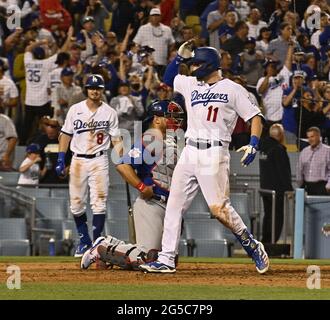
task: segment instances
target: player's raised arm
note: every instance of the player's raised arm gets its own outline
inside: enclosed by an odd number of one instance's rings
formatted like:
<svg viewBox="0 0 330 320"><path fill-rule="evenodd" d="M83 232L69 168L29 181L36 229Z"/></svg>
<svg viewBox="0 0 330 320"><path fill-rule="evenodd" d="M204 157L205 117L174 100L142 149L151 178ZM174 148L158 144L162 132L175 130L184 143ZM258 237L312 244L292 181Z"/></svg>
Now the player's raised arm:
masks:
<svg viewBox="0 0 330 320"><path fill-rule="evenodd" d="M179 71L179 67L180 63L190 59L193 55L193 51L192 47L194 43L194 40L189 40L181 45L175 58L167 67L163 78L165 83L169 86L173 88L173 84L175 76L177 75Z"/></svg>

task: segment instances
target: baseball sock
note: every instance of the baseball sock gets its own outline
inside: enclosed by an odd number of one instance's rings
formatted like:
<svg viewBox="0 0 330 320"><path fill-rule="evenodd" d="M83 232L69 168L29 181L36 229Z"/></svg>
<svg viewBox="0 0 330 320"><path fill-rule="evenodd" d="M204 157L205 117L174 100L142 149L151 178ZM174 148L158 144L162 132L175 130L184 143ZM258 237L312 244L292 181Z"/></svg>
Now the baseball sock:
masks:
<svg viewBox="0 0 330 320"><path fill-rule="evenodd" d="M94 242L98 237L100 237L104 227L105 219L105 214L94 214L93 217L93 238Z"/></svg>
<svg viewBox="0 0 330 320"><path fill-rule="evenodd" d="M74 216L74 218L79 236L80 238L80 243L89 245L93 244L91 240L88 232L87 219L86 213L85 213L80 216Z"/></svg>
<svg viewBox="0 0 330 320"><path fill-rule="evenodd" d="M239 241L244 249L250 257L251 257L253 253L257 246L257 243L252 234L246 229L240 235L236 234L235 235L236 237Z"/></svg>

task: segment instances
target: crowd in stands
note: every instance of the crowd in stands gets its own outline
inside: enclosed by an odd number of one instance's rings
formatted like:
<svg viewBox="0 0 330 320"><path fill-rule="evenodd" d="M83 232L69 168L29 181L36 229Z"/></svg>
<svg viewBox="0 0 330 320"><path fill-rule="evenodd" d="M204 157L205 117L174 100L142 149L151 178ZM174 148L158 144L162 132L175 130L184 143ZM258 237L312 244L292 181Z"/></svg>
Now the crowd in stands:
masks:
<svg viewBox="0 0 330 320"><path fill-rule="evenodd" d="M104 100L118 112L119 126L133 132L135 120L143 120L147 106L152 100L170 98L173 90L161 81L166 67L175 56L182 42L195 38L197 46L209 45L218 49L221 54L222 75L244 86L259 105L266 119L265 133L273 123L283 123L287 143L303 148L300 138L305 138L308 127L320 127L323 139L328 140L330 135L330 6L327 0L179 0L51 0L0 0L0 146L1 170L10 170L14 144L27 145L34 143L39 144L41 149L41 168L45 167L47 150L51 153L56 151L51 145L55 144L59 130L71 105L85 99L84 82L89 74L96 73L102 75L105 81ZM248 126L239 118L234 132L231 148L236 149L249 142ZM10 14L7 9L11 4L20 7L20 27L10 28L8 21ZM42 172L40 179L47 179L47 170Z"/></svg>

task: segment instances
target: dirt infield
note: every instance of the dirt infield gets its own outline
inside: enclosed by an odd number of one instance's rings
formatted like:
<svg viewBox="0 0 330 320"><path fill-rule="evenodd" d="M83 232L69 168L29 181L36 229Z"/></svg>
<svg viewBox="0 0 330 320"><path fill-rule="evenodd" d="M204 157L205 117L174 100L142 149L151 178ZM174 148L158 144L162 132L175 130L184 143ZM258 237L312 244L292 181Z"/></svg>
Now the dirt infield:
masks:
<svg viewBox="0 0 330 320"><path fill-rule="evenodd" d="M264 275L259 275L252 264L201 263L180 263L176 274L165 275L153 274L144 274L140 272L124 271L116 268L107 270L96 270L94 265L90 270L80 270L78 261L76 262L51 263L43 262L31 262L27 263L23 262L18 264L21 270L22 281L25 283L88 283L99 283L110 282L113 284L134 284L145 283L154 284L199 285L232 286L258 286L304 288L306 287L307 273L307 265L279 264L272 264L268 273ZM322 288L330 288L330 265L320 266L321 272ZM6 263L0 262L0 270L4 270L12 263ZM0 282L4 282L7 276L5 272L0 272Z"/></svg>

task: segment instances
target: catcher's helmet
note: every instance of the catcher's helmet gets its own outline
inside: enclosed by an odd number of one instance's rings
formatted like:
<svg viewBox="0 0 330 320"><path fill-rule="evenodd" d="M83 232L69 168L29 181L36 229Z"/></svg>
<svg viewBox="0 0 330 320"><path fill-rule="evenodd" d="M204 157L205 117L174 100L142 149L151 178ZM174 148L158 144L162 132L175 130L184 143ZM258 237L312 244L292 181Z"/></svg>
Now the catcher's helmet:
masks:
<svg viewBox="0 0 330 320"><path fill-rule="evenodd" d="M86 89L91 88L97 88L101 89L105 88L105 85L104 80L102 76L98 74L91 74L87 79L85 86Z"/></svg>
<svg viewBox="0 0 330 320"><path fill-rule="evenodd" d="M173 101L167 100L156 100L147 107L147 115L143 123L143 131L145 131L155 116L164 117L168 119L168 129L177 129L181 124L184 117L184 111L182 107L177 103Z"/></svg>
<svg viewBox="0 0 330 320"><path fill-rule="evenodd" d="M192 76L196 76L198 80L200 80L204 78L213 72L219 70L220 68L220 55L218 51L214 48L210 47L199 47L201 48L197 48L192 52L194 53L193 57L189 60L189 65L194 64L201 64L199 68L192 72Z"/></svg>

